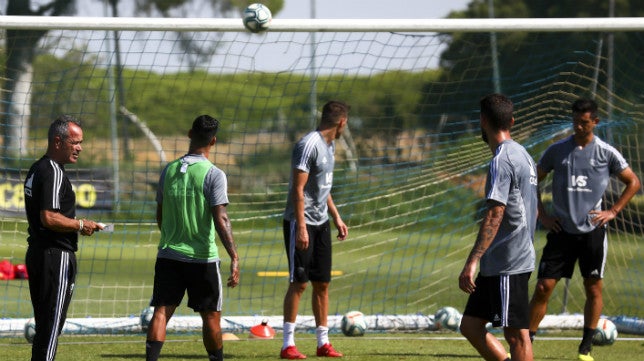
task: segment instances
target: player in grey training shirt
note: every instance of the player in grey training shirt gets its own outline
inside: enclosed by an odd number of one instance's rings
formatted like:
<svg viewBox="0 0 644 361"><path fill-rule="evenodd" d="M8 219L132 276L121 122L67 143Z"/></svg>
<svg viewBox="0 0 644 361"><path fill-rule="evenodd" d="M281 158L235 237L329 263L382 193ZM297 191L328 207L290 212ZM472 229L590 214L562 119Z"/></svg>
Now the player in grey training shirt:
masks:
<svg viewBox="0 0 644 361"><path fill-rule="evenodd" d="M575 234L588 233L597 227L593 221L594 215L589 211L600 211L602 207L602 197L608 185L611 175L617 175L629 167L623 156L614 148L596 136L585 146L579 146L572 135L554 144L545 151L539 162L540 169L547 174L554 170L552 182L553 216L557 218L560 226L565 232Z"/></svg>
<svg viewBox="0 0 644 361"><path fill-rule="evenodd" d="M327 201L332 187L334 163L335 143L328 144L318 131L314 131L307 134L296 144L293 150L291 169L296 169L309 174L309 180L304 187L304 215L307 224L318 225L328 221L328 210ZM294 209L293 194L290 190L288 194L287 205L284 214L284 219L290 221L294 221ZM288 187L293 186L292 181Z"/></svg>
<svg viewBox="0 0 644 361"><path fill-rule="evenodd" d="M596 136L593 131L599 121L596 102L588 99L578 99L572 104L573 126L573 135L550 146L543 155L537 167L539 182L543 181L549 173L553 171L552 190L553 214L549 214L539 198L539 220L549 231L539 266L538 281L530 305L530 334L532 340L546 312L548 301L556 284L562 277L571 279L577 259L584 282L586 297L584 312L584 329L578 357L581 361L592 361L591 351L593 334L599 320L603 305L602 288L607 249L606 223L615 218L640 188L640 181L619 152ZM602 208L602 199L612 174L626 185L618 200L607 211Z"/></svg>
<svg viewBox="0 0 644 361"><path fill-rule="evenodd" d="M480 273L484 276L493 276L519 274L533 271L535 264L535 253L533 245L537 214L537 199L536 194L537 176L536 167L532 158L521 145L511 139L503 141L497 148L495 155L490 164L486 186L486 200L500 203L505 205L505 211L499 228L492 243L485 253L481 258Z"/></svg>
<svg viewBox="0 0 644 361"><path fill-rule="evenodd" d="M294 331L299 302L310 280L313 290L313 300L312 307L315 317L317 346L316 355L323 357L339 357L344 356L332 347L328 335L328 290L331 277L332 253L329 214L338 232L337 238L342 241L347 237L348 228L341 218L330 193L333 182L335 140L339 138L347 125L349 105L338 101L329 101L323 106L321 119L318 129L305 135L295 146L292 154L291 171L288 196L283 225L285 246L289 267L289 286L284 299L283 344L280 353L281 359L303 359L307 357L295 347Z"/></svg>
<svg viewBox="0 0 644 361"><path fill-rule="evenodd" d="M503 327L504 335L510 347L511 358L515 361L533 361L533 355L529 335L528 281L534 268L535 255L533 244L537 213L537 175L535 163L525 149L511 138L510 129L514 123L513 105L510 99L500 94L492 94L483 98L480 103L481 110L480 121L483 139L488 144L493 156L489 169L485 188L487 210L474 245L459 277L459 288L469 294L460 327L461 332L485 360L510 360L500 340L488 333L485 325L490 321L494 327ZM475 276L480 261L479 275Z"/></svg>

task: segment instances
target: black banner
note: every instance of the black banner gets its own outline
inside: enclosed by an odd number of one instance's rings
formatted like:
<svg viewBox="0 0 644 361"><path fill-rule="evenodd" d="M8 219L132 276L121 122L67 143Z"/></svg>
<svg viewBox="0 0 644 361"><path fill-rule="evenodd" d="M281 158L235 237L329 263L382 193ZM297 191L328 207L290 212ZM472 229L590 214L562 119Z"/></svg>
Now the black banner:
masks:
<svg viewBox="0 0 644 361"><path fill-rule="evenodd" d="M114 201L113 184L110 171L106 169L67 169L66 172L73 186L76 196L77 208L87 210L112 210ZM29 169L2 169L0 172L0 214L9 216L24 215L24 181Z"/></svg>

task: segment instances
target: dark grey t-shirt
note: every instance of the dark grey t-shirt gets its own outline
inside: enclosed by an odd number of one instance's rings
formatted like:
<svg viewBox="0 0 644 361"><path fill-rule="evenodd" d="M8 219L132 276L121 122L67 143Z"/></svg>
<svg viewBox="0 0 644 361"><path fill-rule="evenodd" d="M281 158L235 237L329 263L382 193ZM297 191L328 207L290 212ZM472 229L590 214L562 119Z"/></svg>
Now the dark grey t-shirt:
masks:
<svg viewBox="0 0 644 361"><path fill-rule="evenodd" d="M499 229L491 245L481 259L480 272L483 276L490 276L519 274L533 271L535 266L535 252L533 244L537 217L537 176L536 167L532 158L522 146L513 140L507 140L499 145L490 164L486 185L486 200L492 200L505 205L505 212Z"/></svg>
<svg viewBox="0 0 644 361"><path fill-rule="evenodd" d="M569 233L575 234L588 233L596 227L592 222L591 210L601 210L603 195L609 183L610 176L617 174L627 168L628 164L622 155L614 148L596 136L589 144L582 148L577 145L571 136L550 146L544 153L539 162L539 167L546 172L554 171L552 185L553 215L560 219L563 230Z"/></svg>
<svg viewBox="0 0 644 361"><path fill-rule="evenodd" d="M327 201L332 187L333 179L334 159L335 143L328 144L318 131L314 131L309 133L297 142L293 150L291 168L291 175L289 183L289 190L286 208L284 214L284 219L290 221L294 220L294 211L291 192L293 184L292 171L296 169L300 170L309 174L308 180L304 188L304 210L306 223L310 225L320 225L328 220L328 208Z"/></svg>

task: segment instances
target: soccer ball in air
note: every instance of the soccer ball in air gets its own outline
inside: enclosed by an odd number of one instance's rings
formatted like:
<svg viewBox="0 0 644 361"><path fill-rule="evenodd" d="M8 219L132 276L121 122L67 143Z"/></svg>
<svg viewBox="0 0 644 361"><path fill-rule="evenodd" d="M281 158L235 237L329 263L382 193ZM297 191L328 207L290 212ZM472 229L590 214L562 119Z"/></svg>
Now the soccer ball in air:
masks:
<svg viewBox="0 0 644 361"><path fill-rule="evenodd" d="M346 313L343 317L341 321L341 329L342 333L346 336L363 336L367 327L366 321L364 315L359 311L351 311Z"/></svg>
<svg viewBox="0 0 644 361"><path fill-rule="evenodd" d="M26 340L30 343L33 343L36 331L35 328L35 322L33 318L31 318L25 323L24 330L24 336Z"/></svg>
<svg viewBox="0 0 644 361"><path fill-rule="evenodd" d="M617 337L618 333L615 325L612 321L603 318L599 320L599 321L596 329L592 339L592 343L597 346L612 345L615 341Z"/></svg>
<svg viewBox="0 0 644 361"><path fill-rule="evenodd" d="M434 321L438 329L447 329L452 331L456 331L459 329L462 316L458 310L453 307L443 307L438 310L437 311L434 316Z"/></svg>
<svg viewBox="0 0 644 361"><path fill-rule="evenodd" d="M268 7L259 3L255 3L250 5L244 10L243 15L243 23L246 28L253 33L257 33L268 29L272 19L272 14Z"/></svg>

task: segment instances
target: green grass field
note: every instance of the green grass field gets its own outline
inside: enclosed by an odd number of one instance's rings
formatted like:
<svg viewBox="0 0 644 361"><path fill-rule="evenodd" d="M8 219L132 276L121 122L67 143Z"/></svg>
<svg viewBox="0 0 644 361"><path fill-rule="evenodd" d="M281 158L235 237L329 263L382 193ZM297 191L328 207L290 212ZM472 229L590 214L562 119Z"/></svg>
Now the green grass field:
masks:
<svg viewBox="0 0 644 361"><path fill-rule="evenodd" d="M351 309L357 309L367 314L432 314L442 306L464 307L466 296L457 287L457 278L476 233L475 227L471 226L466 230L410 232L406 229L385 230L375 233L352 228L348 241L334 243L334 269L343 273L332 280L329 314L342 314ZM139 314L147 305L151 292L158 231L154 225L126 224L117 226L117 232L82 238L78 254L79 270L76 289L68 317L120 317ZM224 313L230 315L281 315L282 300L288 282L285 276L268 277L260 276L261 272L286 272L281 228L274 225L271 229L265 225L261 227L249 225L234 228L242 263L241 283L236 289L225 289ZM641 262L632 263L623 255L639 254L639 242L613 237L611 241L605 291L604 313L609 316L624 315L641 317L641 300L633 288L633 270L641 266ZM0 281L0 310L3 317L25 318L32 317L27 281ZM26 247L24 224L15 224L4 221L0 246L0 257L23 261ZM577 273L571 283L567 312L578 313L583 309L583 289ZM562 312L561 298L563 282L561 282L551 301L550 313ZM228 273L228 259L223 255L222 273L226 278ZM309 301L301 305L301 314L311 314ZM178 314L193 314L188 308L181 307ZM544 235L539 233L537 248L542 247Z"/></svg>
<svg viewBox="0 0 644 361"><path fill-rule="evenodd" d="M434 333L386 334L368 334L364 337L351 338L335 334L330 336L334 347L345 354L344 359L358 361L388 361L393 360L416 361L432 361L480 360L480 357L465 339L454 333ZM127 336L61 336L56 361L140 360L145 358L144 344L145 336L142 334ZM224 348L225 358L229 360L244 361L279 359L278 353L281 346L281 333L274 340L249 340L246 335L240 335L240 341L225 341ZM576 332L567 331L540 335L534 345L535 360L576 360L578 336ZM206 355L199 335L176 335L170 334L161 354L161 360L206 360ZM594 347L592 354L597 361L617 360L622 361L641 361L644 350L644 339L620 336L615 344L610 346ZM27 360L30 356L30 346L23 338L0 338L0 353L11 356L6 360ZM310 334L297 334L297 347L311 359L315 359L315 337Z"/></svg>

